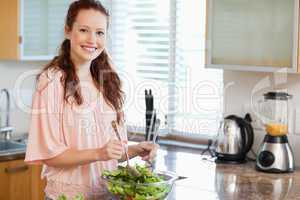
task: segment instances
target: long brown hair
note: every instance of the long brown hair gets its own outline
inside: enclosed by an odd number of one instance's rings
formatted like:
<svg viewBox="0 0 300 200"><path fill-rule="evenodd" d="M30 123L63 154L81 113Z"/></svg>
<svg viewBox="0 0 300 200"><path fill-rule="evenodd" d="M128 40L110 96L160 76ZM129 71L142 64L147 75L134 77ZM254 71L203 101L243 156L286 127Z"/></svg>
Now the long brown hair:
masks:
<svg viewBox="0 0 300 200"><path fill-rule="evenodd" d="M111 61L106 51L104 49L101 54L91 62L90 70L93 81L97 89L102 92L105 100L108 104L114 108L117 113L117 121L119 124L123 116L122 108L124 101L123 96L123 92L121 89L121 81L118 75L112 66ZM83 101L79 85L79 79L76 73L75 64L71 61L70 54L70 40L66 39L62 42L59 52L58 56L54 57L44 68L40 74L49 69L57 68L63 71L63 77L61 81L64 87L64 100L68 103L69 97L73 97L78 105L82 105ZM102 13L107 17L107 27L108 29L109 13L98 0L77 0L70 4L68 12L66 17L65 26L72 29L73 25L80 10L93 9Z"/></svg>

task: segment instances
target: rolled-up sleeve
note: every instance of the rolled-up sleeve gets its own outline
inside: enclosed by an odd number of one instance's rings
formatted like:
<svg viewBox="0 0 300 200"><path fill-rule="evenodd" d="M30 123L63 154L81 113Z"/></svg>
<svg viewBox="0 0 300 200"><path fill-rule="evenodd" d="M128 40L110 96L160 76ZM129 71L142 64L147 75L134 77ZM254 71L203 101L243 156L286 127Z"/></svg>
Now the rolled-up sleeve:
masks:
<svg viewBox="0 0 300 200"><path fill-rule="evenodd" d="M29 135L26 152L25 161L29 164L42 164L44 159L45 160L55 157L63 152L68 149L65 139L63 131L63 125L62 116L64 100L63 99L63 88L58 75L54 75L50 76L44 73L40 77L38 81L36 90L33 96L31 119L29 131Z"/></svg>

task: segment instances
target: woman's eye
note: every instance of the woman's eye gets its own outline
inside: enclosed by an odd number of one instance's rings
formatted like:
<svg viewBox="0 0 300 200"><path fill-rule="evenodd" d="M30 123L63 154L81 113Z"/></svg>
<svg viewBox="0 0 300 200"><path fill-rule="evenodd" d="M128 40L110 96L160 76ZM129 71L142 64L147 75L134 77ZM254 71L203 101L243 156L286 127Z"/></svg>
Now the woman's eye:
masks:
<svg viewBox="0 0 300 200"><path fill-rule="evenodd" d="M85 33L89 31L86 29L80 29L79 31Z"/></svg>
<svg viewBox="0 0 300 200"><path fill-rule="evenodd" d="M98 30L97 35L102 36L100 35L104 35L104 32L100 31L99 32Z"/></svg>

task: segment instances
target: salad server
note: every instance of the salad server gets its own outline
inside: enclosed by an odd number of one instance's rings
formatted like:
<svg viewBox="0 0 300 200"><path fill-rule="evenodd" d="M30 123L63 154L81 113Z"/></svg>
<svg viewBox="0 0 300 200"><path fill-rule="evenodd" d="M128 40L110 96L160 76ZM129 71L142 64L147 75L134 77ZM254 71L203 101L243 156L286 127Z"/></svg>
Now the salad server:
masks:
<svg viewBox="0 0 300 200"><path fill-rule="evenodd" d="M127 164L128 171L133 175L136 176L140 176L140 174L138 170L134 167L130 166L129 161L129 159L128 150L126 146L124 146L125 155ZM116 133L116 135L120 142L121 141L122 141L120 134L119 134L116 121L112 121L111 124L113 128L115 133Z"/></svg>

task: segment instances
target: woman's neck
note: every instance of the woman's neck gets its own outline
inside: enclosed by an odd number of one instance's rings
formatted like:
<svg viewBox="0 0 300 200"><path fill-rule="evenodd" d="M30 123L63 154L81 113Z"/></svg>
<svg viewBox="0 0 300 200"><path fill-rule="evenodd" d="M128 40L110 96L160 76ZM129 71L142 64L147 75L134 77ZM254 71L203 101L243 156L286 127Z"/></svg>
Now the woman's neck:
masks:
<svg viewBox="0 0 300 200"><path fill-rule="evenodd" d="M81 66L83 65L77 67L76 65L76 71L77 75L80 80L85 80L90 78L91 76L90 70L90 66L89 65L87 66Z"/></svg>
<svg viewBox="0 0 300 200"><path fill-rule="evenodd" d="M74 64L76 69L76 73L79 79L84 78L82 79L86 79L86 78L91 76L90 71L91 61L85 61L81 60L77 57L72 54L72 51L71 53L71 59Z"/></svg>

